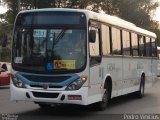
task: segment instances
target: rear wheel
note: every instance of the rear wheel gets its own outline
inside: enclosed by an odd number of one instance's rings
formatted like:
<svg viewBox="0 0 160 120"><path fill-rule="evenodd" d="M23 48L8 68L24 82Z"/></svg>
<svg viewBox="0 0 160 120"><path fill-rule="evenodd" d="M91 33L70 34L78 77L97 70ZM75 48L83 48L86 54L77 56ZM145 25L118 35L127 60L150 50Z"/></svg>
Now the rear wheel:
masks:
<svg viewBox="0 0 160 120"><path fill-rule="evenodd" d="M136 97L138 98L142 98L144 96L145 84L145 77L143 76L142 75L141 80L139 91L136 92Z"/></svg>

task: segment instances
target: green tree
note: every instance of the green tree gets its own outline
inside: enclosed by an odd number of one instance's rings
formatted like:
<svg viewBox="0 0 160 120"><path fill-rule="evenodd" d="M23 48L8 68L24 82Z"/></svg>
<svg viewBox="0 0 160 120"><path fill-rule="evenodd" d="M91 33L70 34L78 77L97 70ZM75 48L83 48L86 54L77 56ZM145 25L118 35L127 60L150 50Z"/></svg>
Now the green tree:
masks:
<svg viewBox="0 0 160 120"><path fill-rule="evenodd" d="M152 16L152 11L154 11L158 5L158 3L157 2L153 2L153 0L4 0L5 3L7 3L9 9L7 12L5 17L6 19L9 23L13 23L15 18L17 14L19 9L18 10L19 6L21 10L25 9L42 8L79 8L84 9L88 7L86 6L92 6L92 10L97 12L101 10L103 10L105 13L118 16L126 20L134 23L139 26L144 27L152 26L152 19L151 14Z"/></svg>
<svg viewBox="0 0 160 120"><path fill-rule="evenodd" d="M148 28L149 25L151 28L153 23L152 18L152 13L158 6L158 2L153 2L153 0L113 0L114 2L113 7L118 8L116 13L117 13L118 16L137 25L137 26Z"/></svg>
<svg viewBox="0 0 160 120"><path fill-rule="evenodd" d="M8 6L8 10L5 15L5 19L9 24L13 24L16 16L18 12L18 0L4 0L4 1L7 5Z"/></svg>
<svg viewBox="0 0 160 120"><path fill-rule="evenodd" d="M85 9L89 4L90 2L91 4L90 0L4 0L4 1L7 5L9 9L8 10L4 17L5 19L8 23L13 24L16 16L19 11L22 10L32 9L43 8L78 8Z"/></svg>

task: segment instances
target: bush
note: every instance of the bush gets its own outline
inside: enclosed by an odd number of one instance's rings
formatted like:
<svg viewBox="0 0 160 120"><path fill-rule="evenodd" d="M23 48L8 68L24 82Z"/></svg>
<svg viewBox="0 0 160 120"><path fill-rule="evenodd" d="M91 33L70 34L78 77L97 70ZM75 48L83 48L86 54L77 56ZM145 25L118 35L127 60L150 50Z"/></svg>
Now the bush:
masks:
<svg viewBox="0 0 160 120"><path fill-rule="evenodd" d="M7 47L2 47L0 53L0 61L6 62L10 62L11 60L11 49Z"/></svg>

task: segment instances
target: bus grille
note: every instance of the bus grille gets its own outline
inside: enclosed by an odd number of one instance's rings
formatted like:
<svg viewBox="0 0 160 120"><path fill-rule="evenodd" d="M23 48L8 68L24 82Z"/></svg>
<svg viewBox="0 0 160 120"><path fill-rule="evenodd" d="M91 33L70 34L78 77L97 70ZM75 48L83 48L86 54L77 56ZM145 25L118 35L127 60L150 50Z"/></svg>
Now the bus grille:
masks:
<svg viewBox="0 0 160 120"><path fill-rule="evenodd" d="M30 87L40 88L44 88L44 85L30 85ZM62 88L64 86L49 86L49 88Z"/></svg>
<svg viewBox="0 0 160 120"><path fill-rule="evenodd" d="M23 75L24 77L33 82L43 82L56 83L62 82L70 78L70 76L39 76L27 75Z"/></svg>
<svg viewBox="0 0 160 120"><path fill-rule="evenodd" d="M50 93L36 92L32 92L34 97L41 98L57 98L59 94L60 93Z"/></svg>

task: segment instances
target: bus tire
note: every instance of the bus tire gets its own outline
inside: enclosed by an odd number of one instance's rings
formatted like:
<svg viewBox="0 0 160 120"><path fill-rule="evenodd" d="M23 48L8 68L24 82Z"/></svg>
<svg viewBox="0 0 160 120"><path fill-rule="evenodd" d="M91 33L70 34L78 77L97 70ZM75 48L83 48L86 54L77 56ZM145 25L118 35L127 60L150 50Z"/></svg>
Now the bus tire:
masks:
<svg viewBox="0 0 160 120"><path fill-rule="evenodd" d="M136 97L138 98L142 98L144 96L145 84L145 76L143 75L142 74L141 79L139 91L136 92Z"/></svg>
<svg viewBox="0 0 160 120"><path fill-rule="evenodd" d="M103 93L102 101L101 101L97 103L96 102L96 106L97 110L101 110L99 111L105 110L109 103L110 97L108 96L110 96L108 87L106 87L105 90L104 95Z"/></svg>

